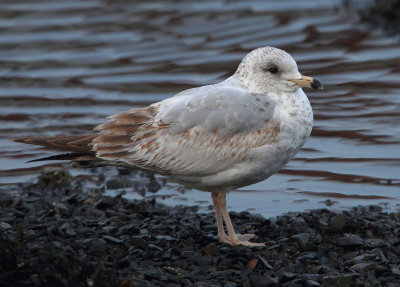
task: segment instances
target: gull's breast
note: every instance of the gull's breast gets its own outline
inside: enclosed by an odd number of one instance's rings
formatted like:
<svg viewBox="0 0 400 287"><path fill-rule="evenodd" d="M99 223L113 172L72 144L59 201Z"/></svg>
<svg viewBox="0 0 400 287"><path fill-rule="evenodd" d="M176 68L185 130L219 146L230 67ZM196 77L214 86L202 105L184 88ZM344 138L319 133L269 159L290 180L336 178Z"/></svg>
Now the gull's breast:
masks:
<svg viewBox="0 0 400 287"><path fill-rule="evenodd" d="M298 89L296 93L288 94L282 96L275 110L274 116L273 118L280 123L281 132L279 136L278 149L286 154L286 161L285 163L293 157L307 141L311 133L313 124L313 115L311 106L309 101L302 89Z"/></svg>

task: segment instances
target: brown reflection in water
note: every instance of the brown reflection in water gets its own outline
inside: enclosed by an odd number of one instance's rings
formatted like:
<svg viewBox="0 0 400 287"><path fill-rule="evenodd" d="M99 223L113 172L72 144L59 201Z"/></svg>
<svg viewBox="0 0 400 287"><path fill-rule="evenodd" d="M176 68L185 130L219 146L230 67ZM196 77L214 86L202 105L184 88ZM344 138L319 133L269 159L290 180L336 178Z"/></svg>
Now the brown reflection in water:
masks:
<svg viewBox="0 0 400 287"><path fill-rule="evenodd" d="M357 142L361 142L373 144L394 144L398 142L396 140L390 141L385 141L385 139L388 139L392 136L383 134L377 135L368 135L364 133L368 130L354 130L356 129L350 130L324 130L317 127L314 127L312 131L312 136L325 137L337 138L346 139L351 139Z"/></svg>
<svg viewBox="0 0 400 287"><path fill-rule="evenodd" d="M297 193L310 196L317 196L333 198L348 199L385 199L392 200L395 198L385 196L371 195L348 194L337 193L325 192L309 192L306 191Z"/></svg>
<svg viewBox="0 0 400 287"><path fill-rule="evenodd" d="M326 180L346 183L365 184L383 185L400 186L400 182L394 182L390 179L384 179L365 176L360 175L344 174L335 173L326 171L308 170L295 170L283 169L279 172L282 174L301 176L310 177L315 177L320 178Z"/></svg>

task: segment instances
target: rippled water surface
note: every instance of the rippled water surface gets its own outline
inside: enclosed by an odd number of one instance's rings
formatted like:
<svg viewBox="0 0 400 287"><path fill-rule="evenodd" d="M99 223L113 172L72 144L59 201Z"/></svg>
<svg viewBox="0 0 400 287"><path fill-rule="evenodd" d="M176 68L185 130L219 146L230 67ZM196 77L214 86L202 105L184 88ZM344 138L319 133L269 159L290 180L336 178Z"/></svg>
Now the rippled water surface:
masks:
<svg viewBox="0 0 400 287"><path fill-rule="evenodd" d="M252 209L267 216L292 211L321 207L328 204L338 208L363 204L383 204L393 211L400 202L400 40L359 22L358 14L352 9L344 7L340 0L320 1L200 1L192 2L170 1L19 1L3 0L0 4L0 157L0 184L26 181L37 176L44 163L25 163L31 159L52 154L37 147L9 142L14 137L62 135L89 133L93 126L104 121L107 115L135 107L141 107L166 98L184 89L217 82L232 74L243 56L253 48L269 45L285 49L295 58L303 74L317 77L325 86L325 91L306 91L314 108L315 123L312 135L302 151L278 174L265 181L232 193L227 200L231 208L238 211ZM209 200L209 193L190 191L181 194L176 185L167 185L159 192L168 203L200 203L207 207ZM127 197L141 197L136 193L128 190ZM84 170L72 170L76 174L83 174ZM117 176L110 170L109 177Z"/></svg>

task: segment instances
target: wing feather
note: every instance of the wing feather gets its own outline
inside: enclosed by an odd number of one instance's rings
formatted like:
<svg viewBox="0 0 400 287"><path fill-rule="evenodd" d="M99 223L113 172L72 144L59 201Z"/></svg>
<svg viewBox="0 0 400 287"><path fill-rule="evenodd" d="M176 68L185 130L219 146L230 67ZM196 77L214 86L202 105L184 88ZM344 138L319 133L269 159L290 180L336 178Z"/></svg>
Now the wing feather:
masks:
<svg viewBox="0 0 400 287"><path fill-rule="evenodd" d="M91 146L92 140L98 135L86 135L82 136L64 136L52 137L30 138L21 138L13 139L13 141L18 142L29 144L38 145L52 150L65 151L69 151L86 154L94 154L94 151L91 150Z"/></svg>
<svg viewBox="0 0 400 287"><path fill-rule="evenodd" d="M107 160L118 161L141 168L161 173L189 175L205 175L214 173L224 170L237 163L245 161L250 149L272 143L280 133L280 124L272 119L275 104L271 100L263 109L259 108L259 96L250 94L238 87L230 86L213 85L190 90L161 102L145 108L130 110L110 117L110 121L95 128L101 134L93 140L93 147L98 157Z"/></svg>

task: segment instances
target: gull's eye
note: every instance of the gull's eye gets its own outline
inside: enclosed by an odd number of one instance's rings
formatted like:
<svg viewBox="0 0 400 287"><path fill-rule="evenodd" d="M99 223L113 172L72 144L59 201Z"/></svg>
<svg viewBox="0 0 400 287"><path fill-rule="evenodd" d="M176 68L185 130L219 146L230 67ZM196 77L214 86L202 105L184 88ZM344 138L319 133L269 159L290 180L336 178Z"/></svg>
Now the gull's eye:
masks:
<svg viewBox="0 0 400 287"><path fill-rule="evenodd" d="M273 74L279 73L278 72L278 68L275 66L271 66L273 67L268 68L268 71Z"/></svg>

